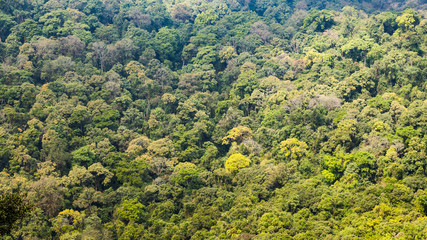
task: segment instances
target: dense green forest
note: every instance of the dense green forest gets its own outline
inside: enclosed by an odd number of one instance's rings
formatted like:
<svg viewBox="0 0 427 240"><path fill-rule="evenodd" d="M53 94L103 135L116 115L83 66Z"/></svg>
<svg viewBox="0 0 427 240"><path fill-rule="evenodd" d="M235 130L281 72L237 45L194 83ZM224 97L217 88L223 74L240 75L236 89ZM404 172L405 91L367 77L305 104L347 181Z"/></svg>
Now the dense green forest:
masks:
<svg viewBox="0 0 427 240"><path fill-rule="evenodd" d="M420 239L427 239L427 63L426 56L427 26L425 1L356 0L89 0L0 0L0 221L0 239L60 239L64 240L115 239L331 239Z"/></svg>

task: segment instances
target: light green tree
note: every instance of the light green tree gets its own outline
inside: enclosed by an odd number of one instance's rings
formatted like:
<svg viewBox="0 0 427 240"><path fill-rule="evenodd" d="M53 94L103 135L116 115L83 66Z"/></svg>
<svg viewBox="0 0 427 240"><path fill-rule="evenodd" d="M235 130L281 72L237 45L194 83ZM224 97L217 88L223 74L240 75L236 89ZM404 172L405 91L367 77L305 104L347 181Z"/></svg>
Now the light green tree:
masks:
<svg viewBox="0 0 427 240"><path fill-rule="evenodd" d="M116 210L116 214L119 219L128 222L138 222L142 219L144 212L145 206L142 204L136 199L130 199L128 200L124 200L120 207Z"/></svg>

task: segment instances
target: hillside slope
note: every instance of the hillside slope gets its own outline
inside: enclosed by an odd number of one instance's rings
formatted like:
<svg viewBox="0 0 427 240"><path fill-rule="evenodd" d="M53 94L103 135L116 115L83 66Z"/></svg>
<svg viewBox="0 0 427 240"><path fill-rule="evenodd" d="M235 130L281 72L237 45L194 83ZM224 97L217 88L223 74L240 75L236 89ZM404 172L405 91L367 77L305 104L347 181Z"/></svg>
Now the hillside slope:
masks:
<svg viewBox="0 0 427 240"><path fill-rule="evenodd" d="M16 227L0 239L393 239L427 239L427 61L426 57L427 23L424 1L241 1L237 1L51 0L2 0L0 6L0 194L18 193L33 207L28 217L15 223Z"/></svg>

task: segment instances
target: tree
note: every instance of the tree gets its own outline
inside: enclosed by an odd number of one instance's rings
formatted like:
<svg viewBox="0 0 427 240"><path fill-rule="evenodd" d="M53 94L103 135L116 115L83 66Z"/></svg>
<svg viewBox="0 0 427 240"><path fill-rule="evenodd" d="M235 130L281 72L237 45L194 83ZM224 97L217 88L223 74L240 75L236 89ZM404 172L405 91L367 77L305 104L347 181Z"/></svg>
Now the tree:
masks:
<svg viewBox="0 0 427 240"><path fill-rule="evenodd" d="M338 123L338 128L331 132L331 137L328 141L328 144L325 145L325 149L330 146L333 148L340 146L346 148L344 149L349 150L358 145L360 140L358 132L358 123L356 119L344 119Z"/></svg>
<svg viewBox="0 0 427 240"><path fill-rule="evenodd" d="M237 57L237 54L234 47L230 46L226 46L228 47L224 47L219 53L219 57L222 63L224 63L234 58L235 57Z"/></svg>
<svg viewBox="0 0 427 240"><path fill-rule="evenodd" d="M196 56L192 61L196 64L203 65L213 64L214 65L217 63L218 59L218 53L215 47L213 46L208 46L198 49L198 52Z"/></svg>
<svg viewBox="0 0 427 240"><path fill-rule="evenodd" d="M215 11L214 9L210 9L208 10L203 12L197 15L195 19L195 25L199 28L201 28L207 25L211 25L215 23L218 20L219 16Z"/></svg>
<svg viewBox="0 0 427 240"><path fill-rule="evenodd" d="M39 20L39 22L43 24L43 32L47 37L60 35L59 34L59 30L64 24L66 20L68 20L69 16L68 12L65 10L57 10L44 14Z"/></svg>
<svg viewBox="0 0 427 240"><path fill-rule="evenodd" d="M97 191L93 188L89 188L85 187L80 194L77 199L73 201L73 206L82 209L86 209L92 206L93 203L101 203L102 201L102 193L103 192Z"/></svg>
<svg viewBox="0 0 427 240"><path fill-rule="evenodd" d="M372 182L374 182L376 178L377 169L378 167L376 158L371 154L367 152L357 152L349 156L353 159L352 160L357 164L359 170L358 173L361 178L366 179Z"/></svg>
<svg viewBox="0 0 427 240"><path fill-rule="evenodd" d="M118 51L117 58L111 61L116 62L117 59L120 63L125 64L126 64L128 60L134 59L135 54L138 49L138 48L131 39L125 38L118 41L113 45L115 46L117 53Z"/></svg>
<svg viewBox="0 0 427 240"><path fill-rule="evenodd" d="M67 72L71 71L74 69L75 63L70 57L60 56L56 59L51 61L46 61L41 70L42 71L40 76L43 81L49 82L59 78L59 76L63 75Z"/></svg>
<svg viewBox="0 0 427 240"><path fill-rule="evenodd" d="M20 173L24 173L24 171L28 173L34 173L35 168L37 163L35 159L29 155L28 154L28 149L21 145L11 151L11 158L9 162L9 168L10 172Z"/></svg>
<svg viewBox="0 0 427 240"><path fill-rule="evenodd" d="M184 47L182 51L181 58L183 65L184 65L189 61L195 57L197 53L197 46L192 43L189 44L185 46Z"/></svg>
<svg viewBox="0 0 427 240"><path fill-rule="evenodd" d="M400 17L399 15L396 19L396 21L398 25L402 30L403 31L411 30L415 28L420 22L420 19L418 14L415 10L411 9L406 9Z"/></svg>
<svg viewBox="0 0 427 240"><path fill-rule="evenodd" d="M129 16L131 20L132 23L139 28L143 28L147 29L151 24L151 20L150 15L146 14L144 14L141 10L141 9L136 8L132 8L129 12Z"/></svg>
<svg viewBox="0 0 427 240"><path fill-rule="evenodd" d="M90 185L92 178L92 176L86 168L82 166L75 165L68 174L68 176L64 176L62 179L63 184L67 187L70 188L74 186L81 186Z"/></svg>
<svg viewBox="0 0 427 240"><path fill-rule="evenodd" d="M11 29L16 23L13 18L13 17L7 14L4 14L2 11L0 14L0 38L3 42L8 37L11 31Z"/></svg>
<svg viewBox="0 0 427 240"><path fill-rule="evenodd" d="M307 30L322 32L327 29L333 26L335 22L333 18L333 14L329 11L325 10L317 11L319 10L314 10L310 12L309 16L305 17L303 21L303 25L302 27L305 31L309 31Z"/></svg>
<svg viewBox="0 0 427 240"><path fill-rule="evenodd" d="M54 217L59 212L62 207L64 203L64 188L61 184L60 180L54 176L50 175L48 176L41 176L40 180L31 183L28 195L29 199L33 201L35 205L44 211L46 215L50 218Z"/></svg>
<svg viewBox="0 0 427 240"><path fill-rule="evenodd" d="M149 171L149 167L146 161L142 156L136 159L129 162L125 161L120 161L114 171L118 181L124 184L132 186L141 187L145 184L150 180Z"/></svg>
<svg viewBox="0 0 427 240"><path fill-rule="evenodd" d="M180 3L172 6L171 12L172 18L173 19L177 21L181 21L184 22L188 20L191 21L193 18L193 13L189 6L186 5L186 3Z"/></svg>
<svg viewBox="0 0 427 240"><path fill-rule="evenodd" d="M135 157L140 155L147 151L147 149L151 141L148 137L144 136L131 140L126 151L128 154Z"/></svg>
<svg viewBox="0 0 427 240"><path fill-rule="evenodd" d="M342 51L344 55L345 56L353 59L353 61L362 61L362 60L366 62L366 57L372 46L374 42L373 39L365 38L359 39L361 38L355 39L353 38L344 45L341 48Z"/></svg>
<svg viewBox="0 0 427 240"><path fill-rule="evenodd" d="M93 60L95 64L95 65L100 67L101 71L103 71L105 70L106 58L106 47L105 43L101 42L95 42L91 45L90 45L93 51Z"/></svg>
<svg viewBox="0 0 427 240"><path fill-rule="evenodd" d="M156 141L150 143L147 149L150 154L154 156L163 157L169 158L174 156L175 155L175 151L174 146L172 142L169 138L163 138Z"/></svg>
<svg viewBox="0 0 427 240"><path fill-rule="evenodd" d="M88 172L92 174L94 182L94 185L96 190L100 190L101 189L101 185L105 187L106 186L110 183L112 178L113 178L114 174L112 173L107 169L103 167L101 163L97 162L99 163L95 163L88 167Z"/></svg>
<svg viewBox="0 0 427 240"><path fill-rule="evenodd" d="M184 163L179 163L177 166L176 165L172 174L171 180L185 187L193 188L197 188L200 184L199 171L196 165L192 163L186 162Z"/></svg>
<svg viewBox="0 0 427 240"><path fill-rule="evenodd" d="M0 127L0 169L2 172L4 168L7 167L11 150L8 144L7 143L7 133L3 127Z"/></svg>
<svg viewBox="0 0 427 240"><path fill-rule="evenodd" d="M95 156L91 149L90 150L90 146L84 146L72 152L73 158L73 165L83 166L87 166L86 167L92 164L95 158Z"/></svg>
<svg viewBox="0 0 427 240"><path fill-rule="evenodd" d="M143 221L145 206L142 204L136 199L131 199L127 200L124 200L121 204L119 208L117 208L116 212L117 218L126 222L126 223L135 222L140 222L142 219Z"/></svg>
<svg viewBox="0 0 427 240"><path fill-rule="evenodd" d="M33 208L33 206L25 201L23 196L18 193L13 193L9 194L1 194L0 197L0 236L10 234L11 232L16 226L14 225L17 221L22 219L29 215Z"/></svg>
<svg viewBox="0 0 427 240"><path fill-rule="evenodd" d="M48 161L54 162L59 169L62 169L70 157L70 153L66 152L67 144L64 139L59 136L58 132L52 129L48 129L42 137L42 145L41 156L43 160Z"/></svg>
<svg viewBox="0 0 427 240"><path fill-rule="evenodd" d="M76 211L72 209L67 209L65 210L60 212L57 217L54 218L52 222L53 227L55 230L59 235L63 235L72 231L82 229L83 225L84 213L82 214L78 211Z"/></svg>
<svg viewBox="0 0 427 240"><path fill-rule="evenodd" d="M61 51L64 56L67 56L71 57L75 59L83 56L85 45L86 44L77 37L78 36L71 35L70 36L59 38L60 46Z"/></svg>
<svg viewBox="0 0 427 240"><path fill-rule="evenodd" d="M272 33L269 30L267 25L262 22L257 22L253 24L251 28L251 33L259 35L259 36L264 42L265 45L267 42L270 38Z"/></svg>
<svg viewBox="0 0 427 240"><path fill-rule="evenodd" d="M97 115L92 118L94 125L99 128L104 128L117 129L118 127L118 125L117 121L120 117L120 114L118 110L113 109L110 109L103 111L102 114Z"/></svg>
<svg viewBox="0 0 427 240"><path fill-rule="evenodd" d="M349 160L348 160L346 156L331 156L327 155L323 157L324 163L326 165L327 169L322 171L322 174L325 179L327 183L333 183L341 178L344 172L346 166Z"/></svg>
<svg viewBox="0 0 427 240"><path fill-rule="evenodd" d="M229 131L227 136L225 136L222 140L222 144L228 144L235 141L239 143L241 143L244 139L253 137L252 136L252 131L250 128L243 126L239 126L234 128Z"/></svg>
<svg viewBox="0 0 427 240"><path fill-rule="evenodd" d="M86 107L79 105L80 106L76 106L72 113L68 121L69 121L70 127L80 130L81 134L83 134L85 130L85 126L90 122L91 118L90 113L88 112Z"/></svg>
<svg viewBox="0 0 427 240"><path fill-rule="evenodd" d="M241 169L246 167L250 165L251 160L243 155L239 153L235 153L237 154L233 154L226 160L225 167L226 171L230 173L236 173Z"/></svg>
<svg viewBox="0 0 427 240"><path fill-rule="evenodd" d="M252 64L248 63L249 64L245 64L242 68L242 71L237 80L233 83L233 87L230 93L238 99L242 99L246 97L251 95L255 88L257 88L259 84L259 80L257 79L255 69L252 69ZM244 69L245 65L251 67L248 69Z"/></svg>
<svg viewBox="0 0 427 240"><path fill-rule="evenodd" d="M288 159L297 160L301 159L302 157L306 156L308 149L307 150L308 147L306 143L295 138L290 138L280 143L281 150L283 151L285 155Z"/></svg>
<svg viewBox="0 0 427 240"><path fill-rule="evenodd" d="M162 27L158 32L155 37L155 41L156 45L155 44L156 51L161 61L162 60L168 60L173 61L178 60L177 56L180 45L180 41L178 32L176 29L172 29L167 27Z"/></svg>

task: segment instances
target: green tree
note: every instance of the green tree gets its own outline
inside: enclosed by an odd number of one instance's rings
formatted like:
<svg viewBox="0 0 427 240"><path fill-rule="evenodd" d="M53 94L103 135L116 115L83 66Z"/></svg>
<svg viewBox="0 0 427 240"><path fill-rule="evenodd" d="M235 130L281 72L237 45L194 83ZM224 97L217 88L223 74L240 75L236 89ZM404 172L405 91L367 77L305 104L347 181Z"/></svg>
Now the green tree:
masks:
<svg viewBox="0 0 427 240"><path fill-rule="evenodd" d="M84 166L88 167L88 166L92 164L95 159L95 155L94 154L90 148L90 146L84 146L72 152L73 160L73 165Z"/></svg>
<svg viewBox="0 0 427 240"><path fill-rule="evenodd" d="M243 71L239 76L237 80L233 83L233 87L230 93L238 99L242 99L251 95L254 90L258 87L259 81L256 76L256 73L254 69L249 69L247 70L243 70Z"/></svg>
<svg viewBox="0 0 427 240"><path fill-rule="evenodd" d="M71 127L80 130L80 133L83 134L85 129L85 125L89 123L91 119L90 113L88 112L86 107L82 106L77 106L73 111L69 119L70 128Z"/></svg>
<svg viewBox="0 0 427 240"><path fill-rule="evenodd" d="M119 219L125 221L126 223L133 222L139 222L143 220L144 216L145 205L141 204L137 199L130 199L128 200L124 200L121 204L116 210L116 214Z"/></svg>
<svg viewBox="0 0 427 240"><path fill-rule="evenodd" d="M346 156L341 155L339 156L331 156L327 155L323 157L324 164L326 165L327 169L322 171L322 174L325 179L328 183L333 183L341 178L348 162L349 161Z"/></svg>
<svg viewBox="0 0 427 240"><path fill-rule="evenodd" d="M199 186L200 184L199 171L196 165L192 163L184 162L186 163L179 163L176 167L175 165L174 171L171 178L172 181L177 183L185 187L195 188Z"/></svg>
<svg viewBox="0 0 427 240"><path fill-rule="evenodd" d="M206 46L198 49L198 52L195 58L192 59L193 63L201 65L213 64L214 66L217 62L219 57L218 56L218 52L214 46Z"/></svg>
<svg viewBox="0 0 427 240"><path fill-rule="evenodd" d="M3 170L8 164L8 162L10 154L11 149L7 143L7 133L3 127L0 127L0 170Z"/></svg>
<svg viewBox="0 0 427 240"><path fill-rule="evenodd" d="M218 20L219 16L215 11L214 9L210 9L208 10L203 12L197 15L195 19L195 25L200 28L201 28L207 25L211 25L215 23Z"/></svg>
<svg viewBox="0 0 427 240"><path fill-rule="evenodd" d="M314 10L310 12L309 16L305 17L303 21L303 25L302 28L306 31L310 31L308 30L322 32L327 29L331 27L335 24L333 13L327 10L323 10L319 11L318 10Z"/></svg>
<svg viewBox="0 0 427 240"><path fill-rule="evenodd" d="M58 10L47 13L41 17L40 16L39 22L43 24L43 32L47 37L54 36L58 36L59 34L59 30L63 25L68 18L69 18L69 13L65 10Z"/></svg>
<svg viewBox="0 0 427 240"><path fill-rule="evenodd" d="M120 117L120 112L114 109L110 109L102 112L102 114L94 116L92 119L95 126L100 128L104 128L117 129L118 125L117 121Z"/></svg>
<svg viewBox="0 0 427 240"><path fill-rule="evenodd" d="M2 11L0 14L0 38L3 42L8 37L11 32L11 29L16 23L11 15L5 14Z"/></svg>
<svg viewBox="0 0 427 240"><path fill-rule="evenodd" d="M168 60L173 61L178 60L177 56L180 45L179 32L175 29L170 28L166 27L164 27L160 29L159 30L155 37L155 44L156 42L155 48L160 60Z"/></svg>
<svg viewBox="0 0 427 240"><path fill-rule="evenodd" d="M374 43L374 40L366 37L362 38L356 38L358 39L353 38L344 45L341 48L342 51L344 55L345 56L353 59L353 61L361 61L363 60L366 64L366 59L367 55Z"/></svg>
<svg viewBox="0 0 427 240"><path fill-rule="evenodd" d="M124 184L138 187L142 187L145 184L150 180L149 173L149 167L144 158L138 158L129 162L125 161L120 161L114 171L118 181Z"/></svg>

